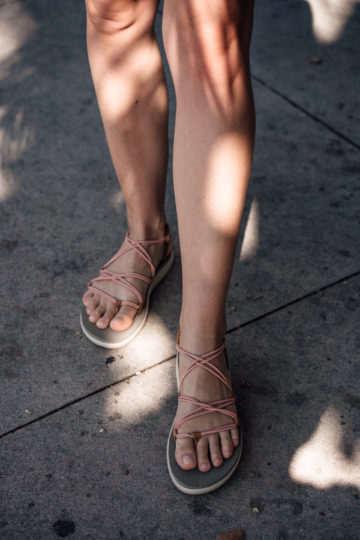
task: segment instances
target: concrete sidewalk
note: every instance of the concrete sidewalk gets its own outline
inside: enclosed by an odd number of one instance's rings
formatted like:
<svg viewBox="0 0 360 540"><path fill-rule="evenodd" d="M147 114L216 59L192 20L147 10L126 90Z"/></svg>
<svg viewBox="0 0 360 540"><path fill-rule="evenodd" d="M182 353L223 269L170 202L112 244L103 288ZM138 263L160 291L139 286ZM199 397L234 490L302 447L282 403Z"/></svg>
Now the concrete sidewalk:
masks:
<svg viewBox="0 0 360 540"><path fill-rule="evenodd" d="M253 171L228 300L228 346L234 385L245 434L244 454L237 472L223 488L206 496L191 497L178 492L168 478L165 455L166 439L175 411L174 344L180 307L180 263L171 177L167 197L168 215L178 262L153 297L151 314L144 330L128 347L110 352L96 347L83 337L79 328L80 300L86 283L117 248L126 230L123 198L117 184L105 141L86 58L84 4L79 0L0 0L0 262L1 266L0 389L1 410L0 425L0 539L47 539L70 536L75 539L141 539L211 540L232 529L244 531L247 540L360 539L360 306L360 160L359 106L360 6L343 18L314 10L312 15L307 1L257 0L252 55L253 79L257 110L257 139ZM351 4L343 0L343 14Z"/></svg>

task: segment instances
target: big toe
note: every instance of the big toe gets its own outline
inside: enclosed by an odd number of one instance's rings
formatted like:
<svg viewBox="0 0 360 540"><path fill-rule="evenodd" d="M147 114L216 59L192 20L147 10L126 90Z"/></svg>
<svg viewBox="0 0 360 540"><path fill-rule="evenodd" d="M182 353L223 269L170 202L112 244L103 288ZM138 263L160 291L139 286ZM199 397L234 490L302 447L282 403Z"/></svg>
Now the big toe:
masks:
<svg viewBox="0 0 360 540"><path fill-rule="evenodd" d="M185 470L189 470L194 469L197 465L196 453L192 439L178 439L176 445L175 458L178 464L181 468Z"/></svg>
<svg viewBox="0 0 360 540"><path fill-rule="evenodd" d="M111 320L110 325L111 328L116 331L123 331L127 329L132 325L136 311L133 309L123 305L120 309L116 316Z"/></svg>

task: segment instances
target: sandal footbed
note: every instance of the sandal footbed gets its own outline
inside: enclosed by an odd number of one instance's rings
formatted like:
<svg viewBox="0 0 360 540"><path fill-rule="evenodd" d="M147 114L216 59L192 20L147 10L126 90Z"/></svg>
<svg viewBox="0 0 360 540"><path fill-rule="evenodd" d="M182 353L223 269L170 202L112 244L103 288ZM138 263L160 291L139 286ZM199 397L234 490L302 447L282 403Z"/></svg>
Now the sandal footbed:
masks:
<svg viewBox="0 0 360 540"><path fill-rule="evenodd" d="M135 338L143 327L146 321L149 309L151 295L154 289L168 273L174 261L174 253L172 251L164 262L159 265L154 278L147 290L145 296L143 308L140 314L136 314L133 323L127 330L121 331L116 331L108 327L104 329L97 328L96 323L90 322L84 305L80 314L80 325L86 337L95 344L104 348L118 348L125 345Z"/></svg>
<svg viewBox="0 0 360 540"><path fill-rule="evenodd" d="M173 426L169 435L167 449L167 460L168 468L171 479L177 488L181 491L188 494L202 494L210 492L222 486L231 476L235 471L241 458L242 448L242 433L239 426L240 438L239 445L235 447L231 458L224 459L223 464L219 467L212 467L208 472L202 472L197 468L190 470L185 470L180 467L176 461L175 456L175 441L173 435Z"/></svg>
<svg viewBox="0 0 360 540"><path fill-rule="evenodd" d="M175 486L181 491L188 494L202 494L210 492L222 486L232 475L235 471L239 463L241 457L243 444L243 439L241 426L238 427L239 431L239 442L238 446L234 448L231 458L224 459L223 464L219 467L212 467L208 472L202 472L197 468L190 470L184 470L178 464L175 458L175 452L176 446L173 433L175 422L175 418L169 434L167 446L167 464L170 477ZM177 388L179 385L179 355L177 352L176 361L176 372ZM230 364L226 349L224 349L226 364L230 374Z"/></svg>

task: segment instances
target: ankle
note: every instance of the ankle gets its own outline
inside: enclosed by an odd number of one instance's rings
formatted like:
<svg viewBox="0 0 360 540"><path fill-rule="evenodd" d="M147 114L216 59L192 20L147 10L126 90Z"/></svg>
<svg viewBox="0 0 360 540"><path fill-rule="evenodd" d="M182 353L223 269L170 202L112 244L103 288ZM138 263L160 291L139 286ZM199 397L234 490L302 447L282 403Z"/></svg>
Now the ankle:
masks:
<svg viewBox="0 0 360 540"><path fill-rule="evenodd" d="M193 321L182 314L180 318L180 343L183 348L188 351L195 354L204 354L218 348L223 343L226 330L226 324L225 320L219 321L209 321L199 320Z"/></svg>
<svg viewBox="0 0 360 540"><path fill-rule="evenodd" d="M128 214L128 228L129 234L132 239L140 241L151 240L155 240L160 238L166 234L166 223L167 223L165 215L157 217L147 221L138 219L131 218Z"/></svg>

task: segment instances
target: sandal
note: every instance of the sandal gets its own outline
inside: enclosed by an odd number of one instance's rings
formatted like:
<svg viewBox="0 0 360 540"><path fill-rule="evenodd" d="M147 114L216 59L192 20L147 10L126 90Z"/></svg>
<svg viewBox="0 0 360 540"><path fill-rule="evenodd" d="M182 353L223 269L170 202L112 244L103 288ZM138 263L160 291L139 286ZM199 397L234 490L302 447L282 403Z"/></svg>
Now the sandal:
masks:
<svg viewBox="0 0 360 540"><path fill-rule="evenodd" d="M185 351L179 344L180 331L179 330L176 345L177 354L176 359L176 373L178 388L179 401L193 404L197 407L174 422L170 431L167 447L167 464L171 480L179 490L187 494L202 494L210 492L220 487L227 481L237 468L242 452L242 432L238 416L225 408L235 403L235 398L229 381L212 362L224 351L228 368L229 364L224 342L219 348L200 356ZM193 438L195 447L199 439L203 436L230 430L236 427L239 429L240 440L238 446L234 448L232 456L226 459L220 467L212 467L208 472L201 472L198 468L190 470L184 470L178 464L175 458L176 439L183 438ZM219 379L232 393L231 397L204 404L193 397L181 395L181 386L185 377L197 367L201 367ZM202 432L184 433L179 433L179 427L186 421L213 412L219 412L230 417L233 423ZM192 361L179 380L179 357L180 353Z"/></svg>
<svg viewBox="0 0 360 540"><path fill-rule="evenodd" d="M99 275L89 283L88 290L105 298L116 305L119 311L121 305L126 305L132 307L138 311L131 326L127 329L123 331L116 331L108 327L104 329L97 328L96 323L90 322L86 311L86 307L83 306L80 316L80 322L82 330L87 338L95 344L108 349L121 347L129 343L138 334L145 324L148 314L151 294L154 289L168 273L174 261L174 254L170 246L170 235L168 225L166 225L165 234L163 237L156 240L142 241L138 241L131 239L128 232L126 235L125 244L101 269ZM131 272L125 273L115 273L107 268L122 255L133 249L148 263L151 270L151 278L140 274ZM115 282L133 292L139 302L125 301L119 300L93 286L94 283L107 280ZM146 250L144 246L162 243L167 245L163 258L156 269L149 254ZM128 277L136 278L149 284L144 298L134 285L127 280Z"/></svg>

